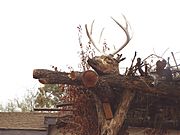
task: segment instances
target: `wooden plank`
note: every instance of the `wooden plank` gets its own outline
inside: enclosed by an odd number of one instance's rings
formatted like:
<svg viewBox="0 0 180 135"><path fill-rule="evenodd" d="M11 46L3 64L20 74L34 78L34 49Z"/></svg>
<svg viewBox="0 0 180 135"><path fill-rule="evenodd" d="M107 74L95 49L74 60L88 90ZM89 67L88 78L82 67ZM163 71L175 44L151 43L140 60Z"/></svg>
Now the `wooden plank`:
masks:
<svg viewBox="0 0 180 135"><path fill-rule="evenodd" d="M56 105L57 109L59 107L72 106L73 106L73 103L60 103Z"/></svg>
<svg viewBox="0 0 180 135"><path fill-rule="evenodd" d="M110 103L106 102L108 103L102 103L103 108L105 115L106 120L112 119L113 118L113 114L111 108Z"/></svg>
<svg viewBox="0 0 180 135"><path fill-rule="evenodd" d="M53 108L35 108L32 110L37 111L74 111L74 109L67 109Z"/></svg>

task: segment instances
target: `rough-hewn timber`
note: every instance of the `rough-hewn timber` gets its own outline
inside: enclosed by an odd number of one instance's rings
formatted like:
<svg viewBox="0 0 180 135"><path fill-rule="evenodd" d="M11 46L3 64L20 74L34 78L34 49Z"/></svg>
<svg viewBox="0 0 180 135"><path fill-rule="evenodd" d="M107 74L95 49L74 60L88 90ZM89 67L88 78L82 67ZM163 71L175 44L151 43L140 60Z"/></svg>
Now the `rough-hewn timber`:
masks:
<svg viewBox="0 0 180 135"><path fill-rule="evenodd" d="M98 76L98 80L97 84L93 89L96 95L100 96L108 89L104 89L107 85L109 89L113 90L115 97L112 98L111 104L113 112L114 118L110 120L106 121L103 115L103 111L101 107L102 106L100 102L96 105L98 115L99 115L99 124L107 127L103 129L107 129L111 127L116 128L111 125L114 120L120 127L125 122L128 126L135 127L156 127L154 128L160 127L172 129L179 129L180 125L180 94L180 82L176 81L177 82L161 82L156 86L152 86L152 82L153 80L149 77L145 78L138 76L134 77L118 75L105 75L101 76ZM79 86L79 85L83 86L82 75L83 73L79 72L75 72L76 74L76 78L71 78L70 73L61 72L53 71L42 69L35 69L33 72L33 78L38 79L41 83L48 84L66 84ZM106 83L106 86L101 85Z"/></svg>
<svg viewBox="0 0 180 135"><path fill-rule="evenodd" d="M148 78L136 77L132 77L117 75L102 75L104 76L99 76L99 80L98 83L104 82L105 81L109 86L119 88L124 88L134 90L137 92L150 93L156 95L162 96L166 96L168 98L179 98L180 96L180 84L169 83L163 82L165 83L160 83L159 85L155 87L151 87L151 82L153 81ZM73 80L69 77L69 74L71 73L60 72L43 69L35 69L33 72L33 78L38 79L41 83L48 84L60 84L79 85L83 85L83 83L80 77L80 76ZM77 72L77 74L81 74L83 73Z"/></svg>

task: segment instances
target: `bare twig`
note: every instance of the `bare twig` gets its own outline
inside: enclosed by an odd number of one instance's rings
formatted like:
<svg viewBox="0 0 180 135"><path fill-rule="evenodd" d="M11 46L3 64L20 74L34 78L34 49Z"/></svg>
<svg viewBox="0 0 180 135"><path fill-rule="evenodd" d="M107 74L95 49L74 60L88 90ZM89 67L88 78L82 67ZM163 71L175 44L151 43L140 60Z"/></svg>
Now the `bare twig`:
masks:
<svg viewBox="0 0 180 135"><path fill-rule="evenodd" d="M177 70L179 70L178 67L178 65L173 52L171 52L172 55L175 63L176 65Z"/></svg>

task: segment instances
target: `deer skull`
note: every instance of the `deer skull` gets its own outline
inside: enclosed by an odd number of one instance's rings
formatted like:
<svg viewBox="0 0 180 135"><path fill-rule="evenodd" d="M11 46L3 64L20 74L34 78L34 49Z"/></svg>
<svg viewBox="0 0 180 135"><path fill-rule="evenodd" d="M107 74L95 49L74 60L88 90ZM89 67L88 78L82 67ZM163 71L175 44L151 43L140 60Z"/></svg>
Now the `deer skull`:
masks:
<svg viewBox="0 0 180 135"><path fill-rule="evenodd" d="M86 33L88 37L90 42L96 49L98 51L104 55L98 56L96 56L91 59L89 58L87 62L99 75L108 74L119 74L119 62L125 59L126 58L120 58L122 57L122 53L121 55L117 54L119 52L128 44L131 39L131 38L128 31L128 26L130 26L128 22L125 17L126 16L123 16L125 20L126 24L126 27L124 27L113 18L111 17L112 20L124 31L126 36L126 40L122 46L121 44L121 47L113 52L112 54L106 55L103 53L105 52L101 52L96 45L96 44L92 37L92 31L94 20L91 26L91 30L90 34L89 31L87 27L87 23L85 26L86 29ZM114 58L115 53L116 54L118 55L117 58Z"/></svg>

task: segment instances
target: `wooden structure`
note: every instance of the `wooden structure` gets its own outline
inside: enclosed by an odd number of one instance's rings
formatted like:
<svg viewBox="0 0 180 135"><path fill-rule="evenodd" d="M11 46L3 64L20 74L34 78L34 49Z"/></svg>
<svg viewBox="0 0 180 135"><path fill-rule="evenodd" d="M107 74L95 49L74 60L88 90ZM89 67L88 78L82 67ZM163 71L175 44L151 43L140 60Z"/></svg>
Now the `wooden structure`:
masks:
<svg viewBox="0 0 180 135"><path fill-rule="evenodd" d="M126 125L133 127L169 128L176 129L180 129L180 98L180 84L179 80L173 80L171 69L165 70L164 67L159 69L162 74L156 74L156 78L154 79L148 75L148 67L145 63L145 72L141 69L143 65L139 57L135 66L132 66L136 56L136 52L132 62L131 67L126 75L119 75L119 63L126 58L120 58L123 56L117 53L123 49L130 41L132 37L129 33L130 26L124 15L125 27L120 24L113 18L111 18L121 29L125 33L126 39L124 43L116 50L110 54L104 54L104 52L97 48L96 43L93 39L92 34L93 25L94 21L91 25L90 33L87 25L85 25L86 33L90 43L94 46L94 48L102 54L101 56L96 56L87 60L87 63L94 69L82 72L76 72L74 71L70 73L61 72L42 69L35 69L33 72L33 77L39 81L44 84L63 84L74 85L84 87L84 89L88 89L93 95L96 106L98 121L98 135L116 135L123 134L122 128ZM159 79L164 75L164 71L168 71L165 76L167 78L164 80ZM136 70L139 70L140 76L135 75ZM156 79L155 85L153 85L153 81ZM117 55L116 59L114 56ZM103 29L101 33L102 36Z"/></svg>
<svg viewBox="0 0 180 135"><path fill-rule="evenodd" d="M3 135L20 135L18 134L27 135L55 135L50 133L52 133L52 126L56 124L56 119L58 116L58 114L57 113L33 112L0 112L0 134ZM63 134L58 134L61 135Z"/></svg>
<svg viewBox="0 0 180 135"><path fill-rule="evenodd" d="M119 119L119 122L122 126L124 122L129 126L134 127L159 127L171 129L176 129L180 130L180 97L180 81L176 80L171 82L162 81L156 86L152 86L151 82L153 82L152 78L148 77L135 76L109 75L98 76L98 80L96 84L93 88L89 88L90 90L93 89L98 98L97 100L101 99L102 93L105 93L104 88L108 85L112 91L113 95L109 95L110 99L110 102L112 110L112 116L110 111L106 104L104 107L106 111L107 109L106 115L112 120L107 120L110 121ZM67 84L86 87L88 85L84 83L82 77L83 73L77 72L76 79L71 79L69 76L70 73L58 72L42 69L35 69L33 73L33 78L38 79L41 83L50 84ZM100 111L103 108L99 108ZM101 111L98 113L102 113ZM106 84L106 86L103 85Z"/></svg>

